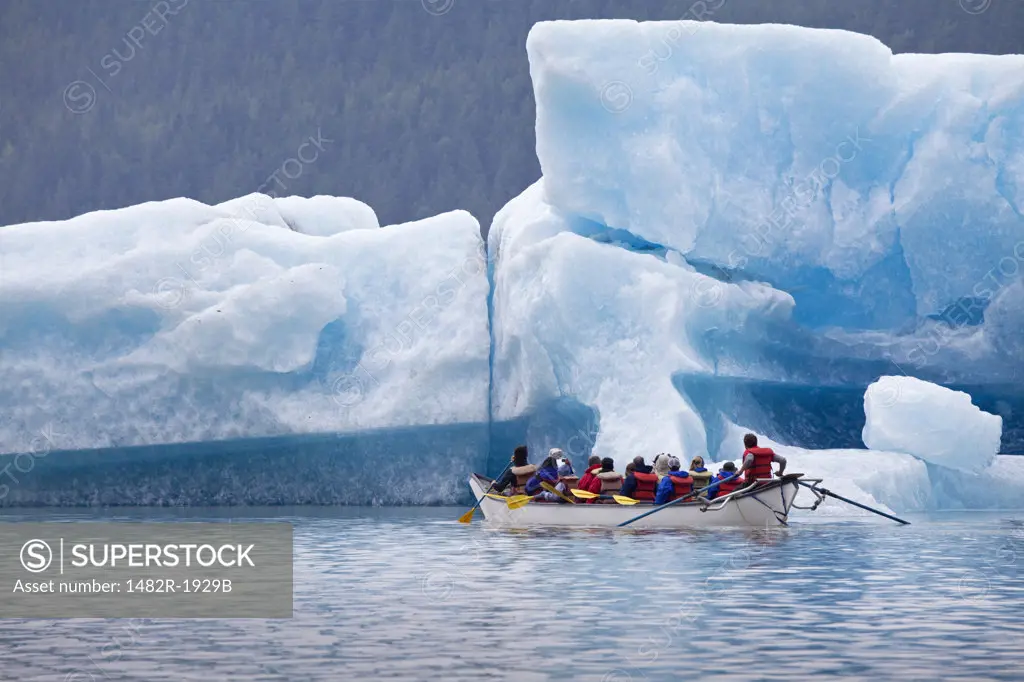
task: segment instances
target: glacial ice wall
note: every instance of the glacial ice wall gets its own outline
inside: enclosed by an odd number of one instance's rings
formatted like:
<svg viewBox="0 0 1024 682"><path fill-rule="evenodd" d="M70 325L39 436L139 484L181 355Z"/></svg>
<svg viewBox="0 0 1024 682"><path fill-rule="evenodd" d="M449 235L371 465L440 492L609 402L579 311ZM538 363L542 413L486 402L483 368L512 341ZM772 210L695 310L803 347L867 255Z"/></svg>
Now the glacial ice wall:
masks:
<svg viewBox="0 0 1024 682"><path fill-rule="evenodd" d="M88 214L66 221L0 227L0 440L4 453L33 450L44 431L58 435L49 448L74 450L425 425L486 422L489 379L486 258L476 219L462 211L407 224L377 229L374 212L356 200L324 197L275 199L254 194L214 208L183 198Z"/></svg>
<svg viewBox="0 0 1024 682"><path fill-rule="evenodd" d="M464 497L467 470L504 467L510 445L527 440L535 451L561 446L580 464L591 451L624 461L658 452L734 459L742 423L791 456L791 470L826 476L836 492L896 510L1020 505L1024 458L998 456L964 473L907 454L862 449L863 389L880 375L907 374L964 388L984 410L1000 414L1011 444L1024 450L1024 291L1019 272L1024 256L1024 57L897 55L867 36L789 27L680 22L587 21L538 24L527 43L537 105L537 150L544 176L495 216L485 251L475 219L459 211L405 225L380 227L372 209L350 198L246 196L215 206L179 199L90 214L69 221L0 227L0 452L31 452L32 477L0 495L0 504L137 504L439 503Z"/></svg>
<svg viewBox="0 0 1024 682"><path fill-rule="evenodd" d="M715 387L728 384L735 404L754 405L761 426L777 437L794 434L803 446L860 447L862 389L882 374L906 374L951 385L970 385L980 405L1005 417L1010 446L1020 452L1021 391L1012 387L1024 371L1018 333L1024 312L1019 273L1024 256L1024 56L895 55L871 36L775 25L734 26L709 23L614 21L541 22L526 41L537 106L537 150L544 178L496 215L489 240L495 283L492 317L495 353L492 393L495 413L510 417L536 408L539 394L596 405L587 381L642 392L643 386L674 385L652 405L668 410L673 427L651 426L656 421L598 408L601 420L622 418L641 441L649 430L690 434L728 415ZM538 342L534 318L564 307L554 291L518 298L503 293L570 280L555 256L569 241L563 231L621 252L601 270L572 265L573 277L628 286L630 267L686 273L658 295L636 286L632 303L597 305L547 323L549 339L574 338L582 324L610 350L636 343L636 328L616 323L621 310L648 312L648 324L687 329L686 337L666 331L663 352L640 370L607 360L571 370L584 376L570 386L537 368L566 366L577 346ZM806 392L805 412L774 410L755 397L780 388ZM738 302L735 293L756 283L766 299L789 303L761 310ZM701 437L680 434L680 444L701 452ZM843 421L822 413L822 401L850 416ZM522 276L505 268L525 253ZM670 359L677 347L685 361Z"/></svg>
<svg viewBox="0 0 1024 682"><path fill-rule="evenodd" d="M775 25L738 26L701 22L615 21L540 22L530 33L527 44L537 106L537 149L545 181L545 199L555 208L679 252L690 262L709 264L723 280L758 279L793 294L795 320L813 329L839 328L834 354L853 344L858 354L895 360L908 371L928 369L947 378L997 379L997 362L1022 368L1012 333L975 329L992 303L999 318L1019 319L1024 299L1012 294L1024 255L1024 56L896 55L872 37L847 32ZM917 328L930 317L941 317L945 328Z"/></svg>

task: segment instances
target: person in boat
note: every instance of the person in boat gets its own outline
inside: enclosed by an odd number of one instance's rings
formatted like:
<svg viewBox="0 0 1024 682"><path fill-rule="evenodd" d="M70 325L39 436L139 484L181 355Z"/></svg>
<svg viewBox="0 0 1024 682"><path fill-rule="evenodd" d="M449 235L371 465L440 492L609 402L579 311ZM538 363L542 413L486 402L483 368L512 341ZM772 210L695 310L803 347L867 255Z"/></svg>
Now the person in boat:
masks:
<svg viewBox="0 0 1024 682"><path fill-rule="evenodd" d="M759 448L757 436L751 433L744 435L744 444L745 448L740 472L744 473L743 484L754 484L760 479L772 479L772 463L779 463L778 476L782 476L786 467L786 459L781 455L775 453L769 448Z"/></svg>
<svg viewBox="0 0 1024 682"><path fill-rule="evenodd" d="M668 461L669 469L668 474L659 482L656 496L654 501L655 505L661 505L689 494L694 490L694 482L689 472L681 470L681 465L678 459L671 456Z"/></svg>
<svg viewBox="0 0 1024 682"><path fill-rule="evenodd" d="M525 494L535 496L541 492L545 492L542 486L542 482L546 482L553 486L557 486L559 477L558 474L558 461L562 451L556 448L553 448L537 470L528 480L525 486Z"/></svg>
<svg viewBox="0 0 1024 682"><path fill-rule="evenodd" d="M637 456L626 468L626 476L623 483L620 494L640 501L653 502L655 498L658 484L658 478L651 467L645 464L642 456Z"/></svg>
<svg viewBox="0 0 1024 682"><path fill-rule="evenodd" d="M638 455L633 459L633 463L635 466L635 470L641 473L649 474L653 472L653 468L645 463L645 459L642 455Z"/></svg>
<svg viewBox="0 0 1024 682"><path fill-rule="evenodd" d="M623 476L614 470L614 461L611 457L606 457L601 460L601 470L596 473L588 491L596 494L609 496L620 492L623 482ZM605 502L615 503L610 500L601 500L595 499L590 502L600 503Z"/></svg>
<svg viewBox="0 0 1024 682"><path fill-rule="evenodd" d="M494 492L502 493L511 486L511 494L515 494L524 487L531 477L536 473L537 467L528 463L529 452L526 445L521 445L515 448L512 457L512 466L494 484Z"/></svg>
<svg viewBox="0 0 1024 682"><path fill-rule="evenodd" d="M705 467L703 458L699 455L692 458L689 468L689 474L693 480L693 486L695 490L707 488L710 484L714 474ZM699 497L706 497L706 492L698 494Z"/></svg>
<svg viewBox="0 0 1024 682"><path fill-rule="evenodd" d="M544 489L543 491L533 497L537 501L555 503L567 503L565 497L571 497L570 489L576 487L580 478L576 476L570 461L562 456L557 461L558 465L557 474L557 481L553 486L562 496ZM561 450L553 449L552 452L557 452L561 455Z"/></svg>
<svg viewBox="0 0 1024 682"><path fill-rule="evenodd" d="M737 471L736 465L732 461L727 461L722 466L718 473L716 474L710 487L707 492L707 498L710 500L730 494L740 487L742 483L740 479L736 477Z"/></svg>
<svg viewBox="0 0 1024 682"><path fill-rule="evenodd" d="M626 465L623 482L619 494L631 497L636 487L635 471L636 467L635 462L630 462Z"/></svg>
<svg viewBox="0 0 1024 682"><path fill-rule="evenodd" d="M581 490L589 491L592 485L597 473L601 471L601 457L592 454L589 458L587 467L583 476L576 487Z"/></svg>
<svg viewBox="0 0 1024 682"><path fill-rule="evenodd" d="M561 491L571 498L571 489L579 487L580 482L580 478L575 472L570 460L562 454L562 450L557 450L561 455L558 471L559 479L559 484L564 485L565 489Z"/></svg>
<svg viewBox="0 0 1024 682"><path fill-rule="evenodd" d="M654 472L660 480L667 476L670 470L670 462L671 456L666 453L660 453L653 459L653 466Z"/></svg>

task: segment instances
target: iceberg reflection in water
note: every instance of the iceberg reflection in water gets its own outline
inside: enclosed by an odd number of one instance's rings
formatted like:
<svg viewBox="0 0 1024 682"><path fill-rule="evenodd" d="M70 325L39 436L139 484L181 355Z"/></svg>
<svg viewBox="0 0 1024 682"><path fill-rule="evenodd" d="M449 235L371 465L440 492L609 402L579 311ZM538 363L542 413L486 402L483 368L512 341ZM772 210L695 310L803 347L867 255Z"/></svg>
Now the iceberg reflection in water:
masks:
<svg viewBox="0 0 1024 682"><path fill-rule="evenodd" d="M508 531L455 523L462 508L305 508L298 509L118 510L118 519L202 520L263 518L295 522L295 618L275 621L235 620L173 621L55 621L28 630L20 621L0 621L0 639L9 644L4 673L14 679L42 678L88 680L87 673L112 679L421 679L476 680L484 678L617 680L678 679L680 669L718 678L809 679L813 676L889 679L1018 679L1021 666L1021 567L1011 557L1024 555L1024 514L915 514L906 528L890 522L810 518L789 528L711 531L547 530ZM3 518L67 520L100 517L100 513L5 512Z"/></svg>

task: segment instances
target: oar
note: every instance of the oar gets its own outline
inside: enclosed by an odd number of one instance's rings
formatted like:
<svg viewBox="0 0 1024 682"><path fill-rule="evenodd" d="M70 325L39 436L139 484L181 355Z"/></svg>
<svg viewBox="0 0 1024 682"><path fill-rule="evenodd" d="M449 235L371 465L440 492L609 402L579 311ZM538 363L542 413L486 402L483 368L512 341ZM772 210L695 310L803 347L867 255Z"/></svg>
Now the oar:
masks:
<svg viewBox="0 0 1024 682"><path fill-rule="evenodd" d="M879 515L904 525L910 525L910 522L904 520L876 509L867 506L836 494L825 488L817 488L812 485L802 481L798 481L798 484L862 509Z"/></svg>
<svg viewBox="0 0 1024 682"><path fill-rule="evenodd" d="M507 498L506 502L508 509L518 509L526 505L533 499L532 496L526 495L515 495Z"/></svg>
<svg viewBox="0 0 1024 682"><path fill-rule="evenodd" d="M619 504L626 505L634 505L638 503L638 500L626 496L618 495L613 495L609 496L596 494L591 492L578 489L572 489L571 491L573 495L582 499L612 499Z"/></svg>
<svg viewBox="0 0 1024 682"><path fill-rule="evenodd" d="M557 490L556 488L546 481L542 481L541 486L547 491L552 493L556 495L560 498L571 504L576 504L576 501L566 496Z"/></svg>
<svg viewBox="0 0 1024 682"><path fill-rule="evenodd" d="M482 496L470 510L457 519L461 523L467 524L470 523L476 510L482 502L483 498L489 494L496 481L503 477L507 471L511 468L513 462L510 462L498 477L492 480L490 485L485 492L484 496Z"/></svg>
<svg viewBox="0 0 1024 682"><path fill-rule="evenodd" d="M742 471L738 471L737 473L730 477L714 483L664 504L657 507L618 524L618 527L623 527L657 512L665 508L679 503L696 496L714 486L715 484L732 480L739 476Z"/></svg>

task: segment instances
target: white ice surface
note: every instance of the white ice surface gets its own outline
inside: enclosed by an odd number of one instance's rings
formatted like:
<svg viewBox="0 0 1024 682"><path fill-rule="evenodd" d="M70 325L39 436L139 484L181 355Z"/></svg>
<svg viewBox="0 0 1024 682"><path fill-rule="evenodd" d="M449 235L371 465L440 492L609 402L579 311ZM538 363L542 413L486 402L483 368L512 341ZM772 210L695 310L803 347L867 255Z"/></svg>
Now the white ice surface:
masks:
<svg viewBox="0 0 1024 682"><path fill-rule="evenodd" d="M254 194L213 208L184 198L83 215L66 221L0 227L0 451L27 450L43 428L61 436L53 447L75 449L312 432L332 432L394 426L487 421L488 375L487 285L484 253L477 220L461 211L386 229L353 229L319 237L290 230L272 200ZM284 203L284 213L302 223L317 216L326 219L333 202L306 200ZM334 228L314 221L322 235Z"/></svg>
<svg viewBox="0 0 1024 682"><path fill-rule="evenodd" d="M999 450L1002 431L1002 418L983 411L973 404L970 395L907 376L883 376L868 387L864 397L866 421L862 436L865 445L873 449L907 453L928 462L948 468L977 473L991 465Z"/></svg>

